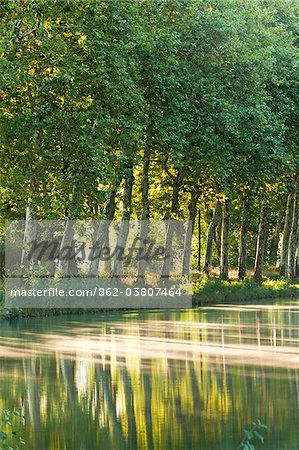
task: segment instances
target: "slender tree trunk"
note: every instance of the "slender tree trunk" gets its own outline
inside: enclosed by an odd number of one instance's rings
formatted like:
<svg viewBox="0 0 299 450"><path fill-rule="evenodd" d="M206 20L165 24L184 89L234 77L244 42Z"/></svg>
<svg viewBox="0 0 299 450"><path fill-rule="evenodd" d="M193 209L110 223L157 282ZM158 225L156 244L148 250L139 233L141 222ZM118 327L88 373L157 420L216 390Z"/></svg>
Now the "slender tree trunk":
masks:
<svg viewBox="0 0 299 450"><path fill-rule="evenodd" d="M149 218L150 214L149 203L149 179L150 157L151 151L149 145L145 146L144 154L143 169L141 185L142 203L142 210L140 230L140 246L142 249L142 253L145 254L147 249L147 242L149 230ZM146 263L144 259L140 258L138 262L138 278L140 282L145 283Z"/></svg>
<svg viewBox="0 0 299 450"><path fill-rule="evenodd" d="M294 196L293 192L288 195L285 217L283 234L281 250L280 263L280 275L282 276L286 276L287 272L288 252L289 244L289 240L291 229L293 213Z"/></svg>
<svg viewBox="0 0 299 450"><path fill-rule="evenodd" d="M238 278L243 281L246 276L247 266L247 239L249 224L249 217L250 207L249 202L245 197L242 202L241 219L239 239L239 245L238 268Z"/></svg>
<svg viewBox="0 0 299 450"><path fill-rule="evenodd" d="M297 246L295 254L295 263L294 261L295 269L295 278L298 278L299 276L299 232L298 230L297 242Z"/></svg>
<svg viewBox="0 0 299 450"><path fill-rule="evenodd" d="M199 207L198 209L198 238L197 261L198 271L202 270L201 269L201 212Z"/></svg>
<svg viewBox="0 0 299 450"><path fill-rule="evenodd" d="M115 211L115 200L119 186L121 182L121 178L119 178L116 184L110 191L106 200L101 220L99 221L94 244L93 249L94 247L93 257L91 261L90 266L89 275L95 277L98 275L100 258L101 251L103 246L107 240L107 236L109 232L109 224L113 219Z"/></svg>
<svg viewBox="0 0 299 450"><path fill-rule="evenodd" d="M65 223L65 227L63 236L60 244L59 259L59 267L60 275L67 276L71 275L70 270L70 265L74 266L74 261L70 261L70 259L68 256L71 252L66 250L71 248L72 246L74 233L73 228L73 221L74 217L73 215L72 206L71 206L68 213L68 217ZM72 192L71 205L75 204L76 198L76 186L74 186Z"/></svg>
<svg viewBox="0 0 299 450"><path fill-rule="evenodd" d="M229 273L229 242L230 220L230 201L226 200L222 207L222 221L221 244L221 250L220 273L220 278L227 281Z"/></svg>
<svg viewBox="0 0 299 450"><path fill-rule="evenodd" d="M187 228L185 236L184 248L183 265L183 275L187 276L190 274L190 270L192 250L192 238L194 230L197 211L196 209L197 197L196 193L191 193L191 196L189 208L189 219Z"/></svg>
<svg viewBox="0 0 299 450"><path fill-rule="evenodd" d="M292 220L290 233L288 247L288 251L287 272L288 276L295 279L296 273L296 252L298 244L298 228L299 212L298 208L299 190L299 178L297 178L295 182L295 189L293 199L293 206L292 210L293 210Z"/></svg>
<svg viewBox="0 0 299 450"><path fill-rule="evenodd" d="M208 275L209 275L211 265L212 261L212 257L213 241L215 233L216 228L219 222L221 213L221 205L220 201L217 201L213 215L212 219L208 228L206 240L206 246L205 250L204 261L203 272Z"/></svg>
<svg viewBox="0 0 299 450"><path fill-rule="evenodd" d="M123 211L121 223L119 232L117 240L117 247L124 252L126 245L129 232L129 221L131 216L132 202L132 191L134 182L133 165L129 170L129 172L125 180L123 198ZM123 259L116 256L114 262L113 275L117 277L121 277L123 272Z"/></svg>
<svg viewBox="0 0 299 450"><path fill-rule="evenodd" d="M34 260L28 261L27 257L28 253L27 247L28 243L34 241L36 238L37 231L36 212L36 208L33 201L30 197L28 200L26 211L25 225L23 241L24 248L23 248L21 256L21 266L23 274L27 269L29 269L34 262Z"/></svg>
<svg viewBox="0 0 299 450"><path fill-rule="evenodd" d="M108 276L111 276L112 272L112 267L110 255L110 243L109 228L107 229L106 238L104 244L104 246L107 250L107 257L105 257L105 271ZM109 250L109 253L108 252ZM109 258L108 256L109 255Z"/></svg>
<svg viewBox="0 0 299 450"><path fill-rule="evenodd" d="M163 263L162 271L161 276L164 278L169 278L172 266L173 260L173 251L172 247L173 243L173 237L175 229L176 221L176 217L178 216L180 207L179 202L179 194L184 175L183 169L179 169L177 179L173 184L172 198L171 211L171 216L167 223L166 235L165 244L165 257Z"/></svg>
<svg viewBox="0 0 299 450"><path fill-rule="evenodd" d="M271 241L270 248L270 259L271 263L275 264L276 267L279 267L278 249L279 245L280 235L282 224L282 215L280 210L277 215L276 223L275 228L274 234Z"/></svg>
<svg viewBox="0 0 299 450"><path fill-rule="evenodd" d="M263 202L261 206L260 217L258 235L257 239L256 252L255 264L254 271L254 280L259 282L262 281L262 274L264 259L265 250L266 244L267 231L268 221L269 209Z"/></svg>
<svg viewBox="0 0 299 450"><path fill-rule="evenodd" d="M214 238L216 246L217 256L218 261L218 265L220 268L221 260L221 243L222 225L222 218L223 220L222 214L220 214L219 221L219 222L216 228Z"/></svg>
<svg viewBox="0 0 299 450"><path fill-rule="evenodd" d="M182 184L184 176L184 170L179 168L176 180L173 182L172 197L171 212L173 216L178 216L179 214L180 207L179 202L179 194Z"/></svg>

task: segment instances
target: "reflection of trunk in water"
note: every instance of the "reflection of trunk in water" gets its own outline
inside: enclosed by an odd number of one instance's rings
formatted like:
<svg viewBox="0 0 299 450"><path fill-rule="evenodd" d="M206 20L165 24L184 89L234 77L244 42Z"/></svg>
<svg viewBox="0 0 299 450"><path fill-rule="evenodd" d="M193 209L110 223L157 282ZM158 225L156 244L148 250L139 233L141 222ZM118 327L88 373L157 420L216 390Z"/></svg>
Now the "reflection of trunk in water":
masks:
<svg viewBox="0 0 299 450"><path fill-rule="evenodd" d="M52 346L42 359L26 354L33 361L26 359L23 365L13 369L16 380L23 380L18 370L24 371L26 382L21 381L18 389L15 380L11 388L7 379L1 387L8 405L17 405L20 389L26 393L27 420L25 440L31 449L54 448L79 448L130 449L200 448L200 440L210 448L223 437L223 431L216 424L227 423L226 432L250 421L252 416L264 418L268 405L271 409L267 423L269 427L276 423L280 426L287 424L287 413L281 415L289 406L292 413L298 404L298 367L277 366L276 355L285 339L285 351L297 356L295 347L298 342L298 314L273 308L268 314L262 307L226 307L217 311L217 327L213 320L213 310L198 317L195 323L191 323L192 318L185 314L180 322L175 312L170 323L160 319L159 326L151 320L147 322L136 320L132 322L100 326L100 332L108 342L116 331L128 337L139 337L140 360L132 346L124 356L124 344L117 340L115 348L95 346L93 358L88 353L84 356L71 348L62 353L61 347L71 344L64 333L60 334L60 351L52 355ZM147 345L152 346L154 336L164 339L154 356L147 356L143 351L148 347L143 345L145 338L149 338ZM168 346L172 344L172 339L189 341L191 349L173 354ZM73 326L71 333L72 337L98 333L99 328L87 327L81 329ZM8 339L2 341L3 349L24 348L24 336L17 337L20 343L13 343ZM251 364L243 353L249 344L256 355ZM269 355L273 354L273 361L267 368L262 358L269 345ZM78 366L83 361L86 366L81 375L88 374L88 378L78 378ZM237 351L230 355L225 352L229 348ZM45 440L45 447L40 441L43 435ZM203 351L196 346L202 342ZM105 365L100 358L106 355ZM292 329L293 334L290 342L289 333ZM206 343L210 351L205 351ZM93 339L87 341L94 345Z"/></svg>
<svg viewBox="0 0 299 450"><path fill-rule="evenodd" d="M38 450L46 448L44 438L44 434L42 431L41 420L40 401L40 397L38 387L37 377L36 370L36 359L34 358L30 360L23 359L23 367L26 386L30 421L33 433L32 433L34 444L34 448Z"/></svg>
<svg viewBox="0 0 299 450"><path fill-rule="evenodd" d="M191 383L192 389L192 394L194 409L195 413L201 408L200 394L198 382L198 376L197 372L195 368L194 361L190 360L188 363L190 374Z"/></svg>
<svg viewBox="0 0 299 450"><path fill-rule="evenodd" d="M143 374L143 382L145 402L145 408L144 415L145 413L146 430L147 446L147 450L154 450L153 432L152 419L152 391L151 378L149 373L145 372Z"/></svg>
<svg viewBox="0 0 299 450"><path fill-rule="evenodd" d="M123 380L125 395L126 410L128 423L128 448L133 449L137 448L137 432L135 415L134 396L132 385L132 381L128 373L127 369L123 368L121 370L121 375Z"/></svg>
<svg viewBox="0 0 299 450"><path fill-rule="evenodd" d="M102 364L97 364L97 371L96 369L97 376L102 385L103 391L103 399L106 411L111 422L112 426L112 433L113 437L117 440L119 447L125 449L126 445L125 438L122 431L121 425L117 418L115 400L112 393L111 373L111 369L108 365L104 370L101 365Z"/></svg>
<svg viewBox="0 0 299 450"><path fill-rule="evenodd" d="M74 410L77 393L76 384L75 386L74 367L74 362L69 360L62 354L60 363L61 367L61 371L63 376L64 381L67 392L68 398L68 402L70 403L72 410Z"/></svg>

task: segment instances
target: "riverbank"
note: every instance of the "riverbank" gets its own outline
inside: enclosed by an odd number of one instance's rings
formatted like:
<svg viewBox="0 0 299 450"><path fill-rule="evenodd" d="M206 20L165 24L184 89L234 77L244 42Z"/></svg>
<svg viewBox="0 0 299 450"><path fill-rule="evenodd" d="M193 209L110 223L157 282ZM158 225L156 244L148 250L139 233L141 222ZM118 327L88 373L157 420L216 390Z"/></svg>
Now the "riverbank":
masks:
<svg viewBox="0 0 299 450"><path fill-rule="evenodd" d="M210 304L225 303L244 303L253 301L259 299L269 299L299 297L299 280L281 279L266 278L262 283L256 283L250 278L241 281L234 279L227 281L222 281L215 277L209 278L195 275L193 285L193 307ZM95 313L99 310L81 309L44 309L8 310L4 308L4 287L3 278L0 281L0 319L5 320L12 320L23 317L52 316L91 313Z"/></svg>
<svg viewBox="0 0 299 450"><path fill-rule="evenodd" d="M256 283L253 279L249 278L242 281L236 280L222 281L217 278L203 278L194 282L193 287L193 306L200 306L201 304L218 303L245 302L260 299L265 299L284 298L299 297L299 280L281 279L275 279L267 278L261 283Z"/></svg>

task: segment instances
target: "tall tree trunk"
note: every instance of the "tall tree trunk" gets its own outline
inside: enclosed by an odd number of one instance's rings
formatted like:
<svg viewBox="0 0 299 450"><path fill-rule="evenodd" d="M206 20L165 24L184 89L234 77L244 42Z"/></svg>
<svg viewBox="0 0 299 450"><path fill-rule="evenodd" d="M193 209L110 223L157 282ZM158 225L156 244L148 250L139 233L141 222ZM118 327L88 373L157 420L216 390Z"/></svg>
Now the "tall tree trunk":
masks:
<svg viewBox="0 0 299 450"><path fill-rule="evenodd" d="M34 260L28 261L27 257L28 255L28 251L27 247L28 243L34 241L36 238L37 233L36 210L35 204L30 197L28 200L26 211L25 225L23 241L23 248L21 256L21 263L22 273L29 269L34 262Z"/></svg>
<svg viewBox="0 0 299 450"><path fill-rule="evenodd" d="M201 269L201 211L199 207L198 210L198 241L197 258L197 266L199 272Z"/></svg>
<svg viewBox="0 0 299 450"><path fill-rule="evenodd" d="M172 195L171 212L174 217L178 216L179 214L180 207L179 200L179 194L182 184L184 176L184 171L183 169L179 169L177 174L177 178L174 180L173 184Z"/></svg>
<svg viewBox="0 0 299 450"><path fill-rule="evenodd" d="M275 229L274 234L271 241L270 248L270 259L271 263L275 264L276 267L279 267L278 246L279 247L280 234L282 226L282 215L280 210L277 215Z"/></svg>
<svg viewBox="0 0 299 450"><path fill-rule="evenodd" d="M177 178L173 183L172 197L171 212L171 216L167 223L166 235L165 244L165 257L163 263L162 271L161 276L164 278L169 278L173 260L173 251L172 247L173 241L173 237L175 229L175 224L177 216L178 216L180 207L179 202L179 194L184 176L184 170L179 168Z"/></svg>
<svg viewBox="0 0 299 450"><path fill-rule="evenodd" d="M35 177L32 177L30 181L29 188L29 195L26 209L25 224L23 240L23 248L21 256L21 273L24 274L26 270L31 269L34 265L35 261L34 259L34 255L28 260L29 255L28 252L28 243L36 240L37 234L37 226L38 228L37 219L37 209L36 200L39 195L39 184ZM37 167L37 173L40 171Z"/></svg>
<svg viewBox="0 0 299 450"><path fill-rule="evenodd" d="M109 276L113 275L112 274L112 267L110 254L110 243L109 228L107 229L106 238L104 244L105 249L106 247L107 253L107 257L105 257L105 273Z"/></svg>
<svg viewBox="0 0 299 450"><path fill-rule="evenodd" d="M142 249L142 253L145 254L147 247L147 242L149 230L149 223L148 223L150 215L149 202L149 179L150 157L151 151L149 145L146 145L144 152L143 169L141 185L142 203L142 210L140 230L140 246ZM140 282L145 283L146 262L144 258L140 258L138 262L138 278Z"/></svg>
<svg viewBox="0 0 299 450"><path fill-rule="evenodd" d="M295 254L295 259L294 263L295 267L295 278L298 278L299 276L299 232L298 230L297 246Z"/></svg>
<svg viewBox="0 0 299 450"><path fill-rule="evenodd" d="M249 224L249 220L250 206L249 201L245 198L246 194L244 194L244 198L242 204L241 216L240 231L239 237L238 264L238 278L243 281L246 276L247 266L247 239Z"/></svg>
<svg viewBox="0 0 299 450"><path fill-rule="evenodd" d="M254 271L254 280L260 282L262 279L262 272L263 268L264 258L266 243L267 232L268 222L269 209L263 202L261 206L260 217L258 235L257 239L256 252L255 264Z"/></svg>
<svg viewBox="0 0 299 450"><path fill-rule="evenodd" d="M72 252L68 251L72 246L74 233L73 228L73 221L74 217L72 207L76 200L76 186L73 186L71 202L71 206L68 213L68 217L65 223L65 227L63 236L60 244L59 259L59 274L63 276L68 276L72 274L70 270L71 266L73 267L75 262L70 260L68 256Z"/></svg>
<svg viewBox="0 0 299 450"><path fill-rule="evenodd" d="M109 193L103 209L102 218L99 222L93 247L94 248L93 255L90 265L89 276L95 277L98 275L99 267L100 256L103 245L107 242L107 236L109 232L109 224L113 219L115 211L115 200L119 186L121 182L121 178L120 177L114 187L112 187Z"/></svg>
<svg viewBox="0 0 299 450"><path fill-rule="evenodd" d="M281 250L280 263L280 276L286 276L287 272L288 251L289 247L289 240L291 229L293 213L294 195L292 191L288 196L286 208L284 226L282 242Z"/></svg>
<svg viewBox="0 0 299 450"><path fill-rule="evenodd" d="M221 260L221 243L222 225L222 214L220 214L219 221L219 222L216 228L214 238L216 246L217 256L218 261L218 265L220 268Z"/></svg>
<svg viewBox="0 0 299 450"><path fill-rule="evenodd" d="M219 222L221 213L221 205L220 201L217 201L213 215L212 219L209 225L206 238L206 245L204 259L203 272L208 275L209 275L211 265L212 261L212 257L213 241L215 233L216 228Z"/></svg>
<svg viewBox="0 0 299 450"><path fill-rule="evenodd" d="M196 209L197 199L197 195L193 192L191 196L189 208L189 219L185 236L184 246L183 267L183 275L187 276L190 274L190 270L192 250L192 238L194 230L197 211Z"/></svg>
<svg viewBox="0 0 299 450"><path fill-rule="evenodd" d="M229 242L230 220L230 202L227 198L222 207L222 221L221 244L221 250L220 273L220 279L224 280L228 280L229 270Z"/></svg>
<svg viewBox="0 0 299 450"><path fill-rule="evenodd" d="M123 198L123 211L121 223L119 232L117 240L117 247L124 253L126 245L129 232L129 221L131 216L132 204L132 191L134 182L133 165L129 170L125 180ZM116 256L114 262L113 275L117 277L121 277L123 272L123 259Z"/></svg>
<svg viewBox="0 0 299 450"><path fill-rule="evenodd" d="M294 279L296 275L296 252L298 244L298 228L299 212L298 208L299 192L299 179L297 176L295 183L295 189L293 199L293 211L291 227L289 239L288 248L287 275Z"/></svg>

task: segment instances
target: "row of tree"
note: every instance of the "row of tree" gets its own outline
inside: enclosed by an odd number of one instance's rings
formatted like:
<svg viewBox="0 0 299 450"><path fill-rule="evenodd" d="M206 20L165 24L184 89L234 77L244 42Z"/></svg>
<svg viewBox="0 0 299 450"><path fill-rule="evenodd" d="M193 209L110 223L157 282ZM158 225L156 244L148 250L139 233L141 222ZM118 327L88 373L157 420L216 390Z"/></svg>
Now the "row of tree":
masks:
<svg viewBox="0 0 299 450"><path fill-rule="evenodd" d="M212 265L220 265L220 278L228 279L230 266L237 266L240 280L246 276L247 266L254 266L254 278L260 281L264 262L275 265L279 261L281 275L297 276L299 268L299 235L298 218L299 162L298 152L299 36L298 26L299 6L292 0L212 0L208 3L197 0L108 0L12 0L1 7L0 43L1 63L1 210L3 219L66 219L65 242L68 238L68 222L73 219L142 219L144 224L149 219L190 219L196 232L197 257L192 263L208 274ZM100 226L96 236L98 243L104 236ZM126 242L125 228L119 238ZM148 232L145 226L141 231L143 238Z"/></svg>

